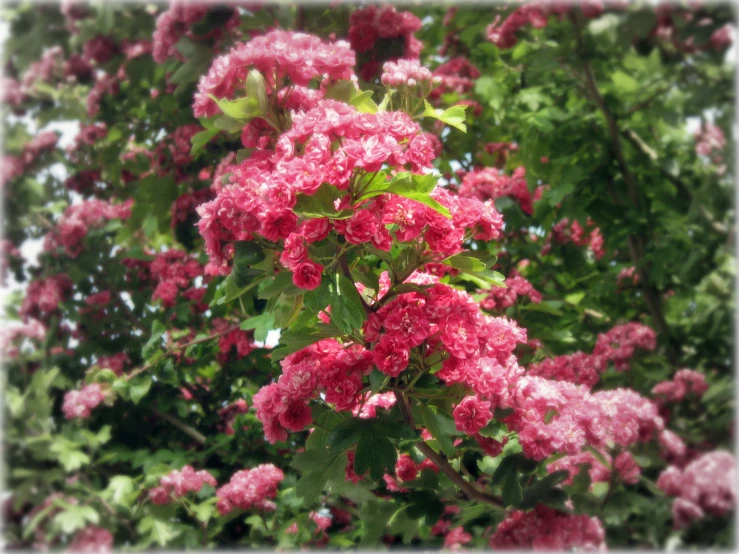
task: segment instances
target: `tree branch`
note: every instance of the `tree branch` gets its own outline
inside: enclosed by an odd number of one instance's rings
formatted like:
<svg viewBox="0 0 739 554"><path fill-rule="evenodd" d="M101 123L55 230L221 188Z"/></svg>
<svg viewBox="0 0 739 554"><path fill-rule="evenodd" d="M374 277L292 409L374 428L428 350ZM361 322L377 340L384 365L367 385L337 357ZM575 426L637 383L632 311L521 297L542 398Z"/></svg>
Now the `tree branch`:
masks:
<svg viewBox="0 0 739 554"><path fill-rule="evenodd" d="M162 413L155 409L153 409L154 414L167 421L198 442L199 444L204 445L207 441L206 437L198 431L176 418L166 413Z"/></svg>
<svg viewBox="0 0 739 554"><path fill-rule="evenodd" d="M627 192L630 202L634 208L640 209L640 200L634 176L629 167L624 156L621 140L621 133L615 117L610 111L598 88L591 65L588 60L584 58L585 47L581 27L576 14L573 10L569 16L574 28L577 44L577 51L581 60L587 88L589 95L598 108L605 119L611 141L611 151L627 187ZM647 269L642 261L644 254L644 243L642 237L630 234L627 243L632 260L638 272L640 285L644 295L647 306L658 330L667 339L667 355L671 362L675 363L677 359L677 351L672 341L672 334L662 311L658 294L650 282Z"/></svg>
<svg viewBox="0 0 739 554"><path fill-rule="evenodd" d="M436 452L423 441L416 444L417 448L441 470L469 499L493 505L497 507L504 507L500 498L479 489L473 484L465 480L449 463L444 455ZM411 410L406 399L400 391L396 390L394 392L400 410L406 423L414 430L416 429Z"/></svg>

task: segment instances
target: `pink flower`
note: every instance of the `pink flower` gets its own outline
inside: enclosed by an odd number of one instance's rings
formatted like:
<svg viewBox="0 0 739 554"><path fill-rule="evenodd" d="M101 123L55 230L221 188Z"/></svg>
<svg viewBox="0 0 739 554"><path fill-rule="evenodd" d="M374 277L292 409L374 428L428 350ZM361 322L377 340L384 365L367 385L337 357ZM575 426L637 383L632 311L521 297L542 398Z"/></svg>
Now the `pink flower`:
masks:
<svg viewBox="0 0 739 554"><path fill-rule="evenodd" d="M286 410L279 415L280 424L285 428L292 431L302 431L306 426L312 422L312 417L310 408L304 401L294 401L289 404Z"/></svg>
<svg viewBox="0 0 739 554"><path fill-rule="evenodd" d="M292 282L299 288L307 290L313 290L321 284L323 266L315 262L310 260L296 264L293 269L293 275Z"/></svg>
<svg viewBox="0 0 739 554"><path fill-rule="evenodd" d="M388 334L400 343L405 344L410 348L420 345L426 337L430 334L429 323L423 312L418 307L411 307L400 309L392 312L384 321L384 326Z"/></svg>
<svg viewBox="0 0 739 554"><path fill-rule="evenodd" d="M392 377L396 377L407 367L409 358L409 351L405 344L392 336L385 334L380 340L375 347L373 353L373 360L379 370L384 373Z"/></svg>
<svg viewBox="0 0 739 554"><path fill-rule="evenodd" d="M479 430L486 426L492 417L491 409L491 402L483 401L474 396L467 396L455 407L452 413L457 429L465 432L469 434L477 434Z"/></svg>

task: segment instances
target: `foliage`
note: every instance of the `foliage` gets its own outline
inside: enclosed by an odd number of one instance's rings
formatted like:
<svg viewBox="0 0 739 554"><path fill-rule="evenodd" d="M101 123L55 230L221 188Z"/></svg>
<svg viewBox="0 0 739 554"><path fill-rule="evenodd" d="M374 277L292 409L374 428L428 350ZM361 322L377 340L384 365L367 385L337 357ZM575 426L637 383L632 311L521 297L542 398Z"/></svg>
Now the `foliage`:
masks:
<svg viewBox="0 0 739 554"><path fill-rule="evenodd" d="M402 8L294 6L11 5L3 10L11 31L4 50L3 275L13 290L6 300L5 358L6 544L16 547L190 548L413 545L419 547L652 548L730 545L734 492L688 481L703 473L725 480L735 469L719 452L731 449L734 282L733 139L725 136L734 120L733 66L727 62L729 6L600 5L594 2L554 9L539 4L455 7L436 5ZM300 30L317 38L292 61L269 43L272 29ZM317 132L331 117L307 118L321 95L352 122ZM327 136L323 160L289 174L296 158L305 164L317 135ZM302 397L288 386L297 374L312 384ZM337 151L355 161L341 178ZM408 219L386 219L389 205L404 209ZM720 502L689 500L691 486ZM549 530L519 538L517 525ZM392 112L405 130L380 124ZM244 191L257 191L259 210L243 198ZM260 58L242 45L258 45L270 54ZM234 76L210 87L210 74Z"/></svg>

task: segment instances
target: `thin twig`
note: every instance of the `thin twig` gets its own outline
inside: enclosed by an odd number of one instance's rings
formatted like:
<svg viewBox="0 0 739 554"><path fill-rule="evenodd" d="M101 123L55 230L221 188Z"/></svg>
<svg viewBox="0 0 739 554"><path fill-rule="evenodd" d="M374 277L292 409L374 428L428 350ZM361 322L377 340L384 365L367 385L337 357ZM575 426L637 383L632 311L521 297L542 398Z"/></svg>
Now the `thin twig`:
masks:
<svg viewBox="0 0 739 554"><path fill-rule="evenodd" d="M465 480L449 463L444 455L436 452L423 441L421 441L415 446L442 471L447 475L450 479L468 498L499 507L503 507L502 500L491 494L481 490L471 483ZM414 430L416 430L411 410L403 394L399 391L395 389L394 393L400 410L407 424Z"/></svg>

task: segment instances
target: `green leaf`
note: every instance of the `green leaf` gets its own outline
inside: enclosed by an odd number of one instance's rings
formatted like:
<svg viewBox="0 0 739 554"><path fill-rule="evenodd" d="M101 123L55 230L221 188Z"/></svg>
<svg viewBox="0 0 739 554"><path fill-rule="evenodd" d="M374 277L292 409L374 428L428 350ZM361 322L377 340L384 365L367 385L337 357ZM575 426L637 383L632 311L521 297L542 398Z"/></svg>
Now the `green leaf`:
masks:
<svg viewBox="0 0 739 554"><path fill-rule="evenodd" d="M56 515L52 521L53 525L64 533L69 535L89 524L97 524L99 521L99 515L91 506L85 506L71 505L65 503L66 509L62 512Z"/></svg>
<svg viewBox="0 0 739 554"><path fill-rule="evenodd" d="M344 474L347 462L347 456L345 452L338 452L328 459L322 467L306 474L299 480L296 486L296 495L312 502L316 500L332 478L344 480Z"/></svg>
<svg viewBox="0 0 739 554"><path fill-rule="evenodd" d="M143 535L147 535L149 540L147 544L151 544L151 542L156 542L159 546L164 547L168 545L170 541L178 535L179 531L173 528L172 524L168 522L160 520L152 516L146 516L138 523L137 530Z"/></svg>
<svg viewBox="0 0 739 554"><path fill-rule="evenodd" d="M134 481L131 477L123 475L118 475L111 478L106 489L100 494L112 504L128 507L132 506L133 499L129 498L136 489Z"/></svg>
<svg viewBox="0 0 739 554"><path fill-rule="evenodd" d="M505 506L517 507L521 502L523 498L523 495L519 480L515 471L511 474L509 474L504 483L502 489L502 499Z"/></svg>
<svg viewBox="0 0 739 554"><path fill-rule="evenodd" d="M134 404L138 404L143 397L149 392L153 382L151 376L147 375L141 375L129 382L129 391L130 399Z"/></svg>
<svg viewBox="0 0 739 554"><path fill-rule="evenodd" d="M366 90L368 91L363 91L354 96L349 103L353 106L360 112L373 114L378 111L378 107L372 99L372 91Z"/></svg>
<svg viewBox="0 0 739 554"><path fill-rule="evenodd" d="M327 183L323 183L314 194L310 195L302 194L298 194L296 204L294 210L302 216L310 218L318 218L329 217L333 219L348 219L354 212L351 210L336 210L334 203L339 193L338 189Z"/></svg>
<svg viewBox="0 0 739 554"><path fill-rule="evenodd" d="M193 155L200 151L209 142L218 134L219 130L220 129L215 128L211 129L207 129L196 134L191 138L191 143L192 145L190 153Z"/></svg>
<svg viewBox="0 0 739 554"><path fill-rule="evenodd" d="M356 96L357 88L355 84L348 80L340 80L328 87L324 95L324 99L331 99L346 103L350 103L351 99Z"/></svg>
<svg viewBox="0 0 739 554"><path fill-rule="evenodd" d="M536 504L541 503L554 507L563 507L564 503L567 499L567 494L560 488L554 488L569 477L569 470L561 470L554 472L539 480L532 485L526 487L519 505L523 509L532 509Z"/></svg>
<svg viewBox="0 0 739 554"><path fill-rule="evenodd" d="M281 346L272 350L270 356L273 361L278 361L290 354L298 351L320 340L327 338L334 338L344 336L344 331L330 326L317 327L316 329L302 329L293 331L291 330L282 333L280 340Z"/></svg>
<svg viewBox="0 0 739 554"><path fill-rule="evenodd" d="M421 413L423 424L431 434L437 441L443 452L448 456L454 456L455 450L452 439L442 428L444 424L442 420L442 415L437 410L435 406L420 404L419 407Z"/></svg>
<svg viewBox="0 0 739 554"><path fill-rule="evenodd" d="M335 426L328 434L327 441L332 449L343 451L357 444L361 438L364 432L363 421L357 418L352 418Z"/></svg>
<svg viewBox="0 0 739 554"><path fill-rule="evenodd" d="M245 123L254 118L259 116L264 115L260 109L258 99L251 97L245 97L234 100L220 99L211 94L208 95L219 107L223 114L234 119Z"/></svg>
<svg viewBox="0 0 739 554"><path fill-rule="evenodd" d="M449 125L458 129L463 132L466 132L466 127L465 123L466 119L465 110L466 106L453 106L445 110L436 109L424 99L424 106L425 110L422 114L423 117L433 117Z"/></svg>
<svg viewBox="0 0 739 554"><path fill-rule="evenodd" d="M491 438L499 441L503 439L507 434L508 430L507 426L503 423L495 420L491 420L486 426L479 431L479 434L484 437Z"/></svg>
<svg viewBox="0 0 739 554"><path fill-rule="evenodd" d="M361 297L353 282L344 275L336 272L331 278L331 296L330 301L332 321L342 330L349 334L356 329L360 329L364 323L365 317L365 312Z"/></svg>
<svg viewBox="0 0 739 554"><path fill-rule="evenodd" d="M330 304L331 290L331 285L329 279L322 277L320 285L316 288L305 293L304 302L305 307L312 312L317 313L327 308Z"/></svg>
<svg viewBox="0 0 739 554"><path fill-rule="evenodd" d="M264 79L260 72L255 69L249 71L247 76L246 85L247 97L254 99L256 99L260 112L265 115L267 114L269 109L267 100L266 85Z"/></svg>
<svg viewBox="0 0 739 554"><path fill-rule="evenodd" d="M471 253L463 252L444 259L442 263L468 273L480 273L486 269L486 265Z"/></svg>
<svg viewBox="0 0 739 554"><path fill-rule="evenodd" d="M434 175L418 175L407 172L402 172L397 174L388 182L381 178L372 181L371 185L366 188L362 194L360 200L371 198L386 193L392 193L421 203L433 209L448 218L451 218L451 214L447 208L428 195L435 189L438 177Z"/></svg>
<svg viewBox="0 0 739 554"><path fill-rule="evenodd" d="M368 471L372 480L380 480L384 474L394 468L397 458L397 452L391 441L384 436L379 435L370 426L362 436L355 450L354 469L358 475L362 475Z"/></svg>
<svg viewBox="0 0 739 554"><path fill-rule="evenodd" d="M616 71L611 75L611 79L618 92L623 93L630 93L638 91L640 88L639 82L629 75L622 71Z"/></svg>

